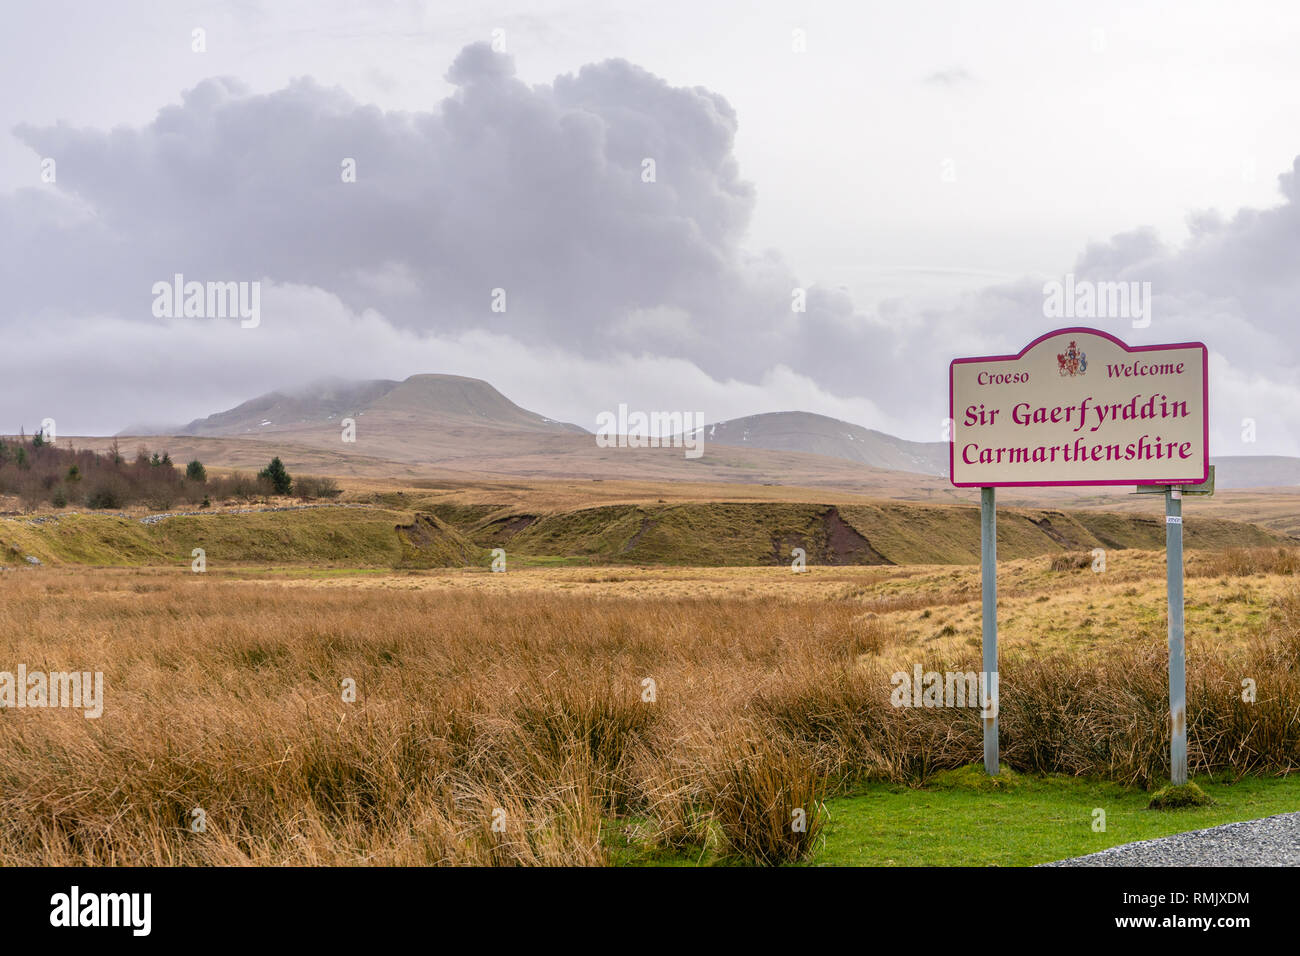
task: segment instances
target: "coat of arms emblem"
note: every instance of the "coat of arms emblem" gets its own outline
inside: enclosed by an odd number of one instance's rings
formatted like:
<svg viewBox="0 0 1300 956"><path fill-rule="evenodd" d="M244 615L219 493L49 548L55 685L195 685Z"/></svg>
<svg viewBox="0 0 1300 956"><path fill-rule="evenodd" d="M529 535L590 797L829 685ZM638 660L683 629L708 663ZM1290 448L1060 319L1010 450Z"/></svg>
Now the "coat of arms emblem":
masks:
<svg viewBox="0 0 1300 956"><path fill-rule="evenodd" d="M1076 342L1072 340L1064 353L1058 353L1059 375L1064 376L1073 376L1085 374L1087 369L1086 353L1079 349Z"/></svg>

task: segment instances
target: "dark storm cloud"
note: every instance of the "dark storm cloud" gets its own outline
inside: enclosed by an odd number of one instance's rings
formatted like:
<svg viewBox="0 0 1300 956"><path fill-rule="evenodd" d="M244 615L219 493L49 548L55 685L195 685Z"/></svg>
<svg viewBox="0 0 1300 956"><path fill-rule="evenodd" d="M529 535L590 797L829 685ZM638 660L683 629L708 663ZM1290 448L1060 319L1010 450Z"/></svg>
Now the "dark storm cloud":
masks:
<svg viewBox="0 0 1300 956"><path fill-rule="evenodd" d="M456 91L428 112L386 112L304 78L270 94L255 94L226 77L203 81L144 127L106 130L27 125L15 131L37 154L57 161L57 183L0 198L0 327L10 341L33 342L63 363L62 378L37 369L16 372L0 388L3 401L55 392L85 407L122 392L124 375L141 396L219 376L229 402L315 374L394 376L383 356L405 357L416 334L450 339L478 332L509 337L536 352L602 360L624 355L687 360L717 381L760 382L777 367L790 368L833 395L867 397L929 439L946 409L946 365L951 356L1015 350L1052 324L1043 313L1042 277L989 288L942 310L891 301L864 315L840 289L809 287L806 312L792 311L792 291L803 285L776 252L750 253L742 246L757 199L732 154L739 119L724 98L705 89L675 87L626 61L610 60L532 87L516 78L512 60L480 43L463 49L447 73ZM1300 239L1296 172L1281 177L1283 202L1274 209L1194 216L1192 237L1179 248L1165 246L1150 230L1136 230L1086 248L1073 270L1096 281L1150 281L1155 298L1152 327L1137 332L1121 321L1090 321L1133 342L1202 338L1228 362L1225 409L1286 402L1297 381L1296 301ZM240 337L151 315L152 285L177 273L202 281L262 280L270 285L260 330ZM123 417L180 420L213 410L195 400L183 413L124 411ZM495 288L506 290L507 312L490 311ZM357 182L342 182L343 160L356 160ZM647 158L655 163L655 183L642 181ZM367 349L340 338L371 335Z"/></svg>
<svg viewBox="0 0 1300 956"><path fill-rule="evenodd" d="M488 327L523 339L595 354L645 345L643 325L626 319L648 309L684 312L696 334L654 343L658 351L693 356L719 374L756 374L771 363L758 349L775 346L794 282L778 262L746 260L739 247L754 205L754 189L741 179L731 150L738 120L724 98L703 89L679 89L624 61L608 61L559 78L550 86L529 87L515 77L511 59L477 44L462 51L447 74L457 91L431 113L386 113L304 79L270 95L251 95L232 79L208 79L143 128L107 131L25 126L16 131L26 144L58 162L58 193L28 192L11 212L19 226L8 235L3 278L19 288L9 307L30 314L50 307L111 309L127 317L149 319L150 286L179 272L193 279L268 279L329 289L354 309L375 308L401 326L440 331ZM71 198L87 215L73 230L51 225ZM341 182L341 162L356 162L357 182ZM506 291L506 313L490 310L496 287ZM642 181L646 159L654 161L655 182Z"/></svg>

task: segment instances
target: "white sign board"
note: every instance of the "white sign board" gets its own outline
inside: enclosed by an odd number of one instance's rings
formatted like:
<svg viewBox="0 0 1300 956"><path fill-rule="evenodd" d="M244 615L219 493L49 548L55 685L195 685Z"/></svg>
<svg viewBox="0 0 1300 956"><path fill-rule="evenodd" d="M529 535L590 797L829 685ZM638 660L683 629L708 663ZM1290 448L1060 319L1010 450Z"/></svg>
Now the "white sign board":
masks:
<svg viewBox="0 0 1300 956"><path fill-rule="evenodd" d="M1084 485L1189 484L1204 482L1209 474L1207 391L1208 387L1208 351L1202 343L1130 347L1108 333L1093 329L1067 328L1041 336L1016 355L956 359L950 365L951 481L957 487Z"/></svg>

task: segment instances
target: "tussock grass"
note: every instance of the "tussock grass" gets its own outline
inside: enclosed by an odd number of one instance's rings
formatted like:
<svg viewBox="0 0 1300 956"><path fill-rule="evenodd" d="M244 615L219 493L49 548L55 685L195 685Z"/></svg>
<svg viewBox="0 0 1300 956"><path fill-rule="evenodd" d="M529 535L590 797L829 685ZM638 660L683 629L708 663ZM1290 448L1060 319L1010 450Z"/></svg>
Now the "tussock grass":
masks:
<svg viewBox="0 0 1300 956"><path fill-rule="evenodd" d="M1187 575L1197 577L1216 577L1220 576L1239 577L1259 574L1282 575L1300 575L1300 547L1287 547L1233 548L1195 553L1187 564Z"/></svg>
<svg viewBox="0 0 1300 956"><path fill-rule="evenodd" d="M611 862L610 824L634 820L637 845L772 864L806 858L820 844L823 800L868 779L912 785L982 759L981 729L977 710L892 707L890 674L920 661L926 670L979 670L978 653L911 648L865 601L760 597L643 599L542 592L313 588L160 571L49 571L0 576L0 668L104 671L106 706L99 721L68 711L0 709L0 864L389 864L598 865ZM1002 758L1011 771L1090 775L1148 787L1168 777L1166 665L1163 646L1125 645L1095 660L1063 654L1005 655L1001 673ZM1300 596L1293 590L1274 600L1268 619L1248 646L1202 650L1188 662L1189 760L1192 772L1283 773L1300 767ZM356 702L341 699L344 679L356 681ZM1245 677L1255 682L1255 702L1241 699ZM191 830L196 808L207 818L203 832Z"/></svg>
<svg viewBox="0 0 1300 956"><path fill-rule="evenodd" d="M1090 552L1081 553L1067 552L1052 557L1050 561L1050 571L1059 572L1086 569L1091 567L1094 559Z"/></svg>
<svg viewBox="0 0 1300 956"><path fill-rule="evenodd" d="M1148 809L1157 810L1174 810L1192 807L1211 806L1215 802L1195 783L1189 782L1184 784L1167 786L1155 792L1148 803Z"/></svg>

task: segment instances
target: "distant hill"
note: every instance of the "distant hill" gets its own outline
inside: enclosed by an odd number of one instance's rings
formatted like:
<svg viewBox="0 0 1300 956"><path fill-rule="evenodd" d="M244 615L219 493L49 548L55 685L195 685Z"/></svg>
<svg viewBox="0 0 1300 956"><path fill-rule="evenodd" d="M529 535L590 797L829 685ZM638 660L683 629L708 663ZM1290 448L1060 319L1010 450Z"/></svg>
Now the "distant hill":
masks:
<svg viewBox="0 0 1300 956"><path fill-rule="evenodd" d="M935 475L928 480L934 487L918 488L916 470L936 467L914 452L926 447L819 416L793 414L822 428L829 452L837 435L849 454L840 455L783 449L767 442L746 441L743 426L734 445L716 439L729 433L729 423L722 423L700 458L685 457L681 447L601 447L589 430L519 407L486 381L452 375L422 374L401 381L322 381L305 388L270 392L225 411L167 430L135 428L121 435L129 444L159 445L186 459L192 455L216 467L258 468L270 452L281 456L288 467L311 473L402 477L436 467L441 474L472 479L490 477L659 481L737 481L748 484L791 484L859 487L905 486L911 495L959 500ZM355 419L355 441L343 442L342 419ZM855 451L854 442L876 450L866 460ZM872 460L891 462L888 468L867 464ZM98 447L98 443L81 438L82 445Z"/></svg>
<svg viewBox="0 0 1300 956"><path fill-rule="evenodd" d="M403 380L321 381L305 388L270 392L225 411L174 428L131 428L122 436L169 436L163 447L219 466L249 468L265 461L268 444L298 470L334 475L413 476L434 465L447 475L469 477L733 482L867 490L890 497L929 501L962 501L970 496L948 484L949 445L943 442L915 442L818 414L794 411L760 414L704 426L704 456L690 460L677 448L601 448L588 430L518 406L486 381L454 375L422 374ZM1218 489L1300 488L1300 458L1273 456L1223 456L1216 458ZM1070 499L1049 489L1013 495L1025 504ZM1123 510L1129 488L1109 495L1094 490L1085 495L1089 508L1105 497ZM355 443L342 443L341 420L351 417L356 421ZM98 448L96 441L82 439L80 444Z"/></svg>
<svg viewBox="0 0 1300 956"><path fill-rule="evenodd" d="M807 453L859 462L873 467L932 475L946 475L949 467L949 445L943 442L914 442L829 417L805 412L782 412L756 415L721 422L705 427L705 442L732 446Z"/></svg>
<svg viewBox="0 0 1300 956"><path fill-rule="evenodd" d="M453 375L421 374L402 381L378 380L355 382L328 379L295 391L267 393L226 411L193 421L175 433L196 436L246 436L325 425L337 426L343 418L371 415L370 424L381 418L388 422L409 421L450 425L583 434L585 430L577 426L552 420L516 405L485 381Z"/></svg>

